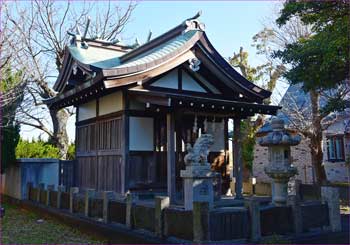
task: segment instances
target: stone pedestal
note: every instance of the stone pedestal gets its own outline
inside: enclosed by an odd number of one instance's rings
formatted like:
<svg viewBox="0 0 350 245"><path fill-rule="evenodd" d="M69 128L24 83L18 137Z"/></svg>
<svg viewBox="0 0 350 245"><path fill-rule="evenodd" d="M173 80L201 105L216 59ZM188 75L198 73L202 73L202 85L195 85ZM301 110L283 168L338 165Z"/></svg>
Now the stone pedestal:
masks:
<svg viewBox="0 0 350 245"><path fill-rule="evenodd" d="M280 169L275 169L267 167L266 169L265 167L265 171L272 179L272 202L277 206L283 206L287 204L288 192L288 184L289 178L293 176L297 173L295 168L285 169L286 170Z"/></svg>
<svg viewBox="0 0 350 245"><path fill-rule="evenodd" d="M181 170L180 176L184 179L184 202L185 210L193 210L193 202L209 202L209 209L213 206L214 197L213 186L213 181L214 173L211 171L209 163L204 165L192 165L186 166L186 170Z"/></svg>

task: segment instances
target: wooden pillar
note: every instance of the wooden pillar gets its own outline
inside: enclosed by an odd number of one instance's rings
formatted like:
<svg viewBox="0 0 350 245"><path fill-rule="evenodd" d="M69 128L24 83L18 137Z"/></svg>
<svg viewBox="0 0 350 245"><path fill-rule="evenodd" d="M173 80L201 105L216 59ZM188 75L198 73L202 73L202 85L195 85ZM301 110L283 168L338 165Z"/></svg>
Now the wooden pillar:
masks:
<svg viewBox="0 0 350 245"><path fill-rule="evenodd" d="M122 151L121 180L121 194L123 194L124 195L127 191L129 187L128 178L129 180L129 145L130 117L128 111L129 107L129 103L127 91L123 89L123 104L124 112L122 116L122 130L123 134L122 141Z"/></svg>
<svg viewBox="0 0 350 245"><path fill-rule="evenodd" d="M243 199L242 189L243 175L243 168L242 153L242 149L241 128L241 119L239 118L234 118L234 129L233 142L234 166L235 186L235 195L236 193L235 199Z"/></svg>
<svg viewBox="0 0 350 245"><path fill-rule="evenodd" d="M174 143L175 121L174 114L172 113L168 113L167 116L167 189L168 195L170 199L170 204L174 203L175 199L176 191L176 177L175 156L175 141Z"/></svg>

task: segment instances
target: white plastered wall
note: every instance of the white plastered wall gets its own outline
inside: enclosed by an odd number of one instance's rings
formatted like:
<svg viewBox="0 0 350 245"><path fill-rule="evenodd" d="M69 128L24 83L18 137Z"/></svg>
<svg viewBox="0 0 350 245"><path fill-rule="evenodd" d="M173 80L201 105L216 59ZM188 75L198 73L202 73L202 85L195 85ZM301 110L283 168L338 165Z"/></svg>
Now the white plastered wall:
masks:
<svg viewBox="0 0 350 245"><path fill-rule="evenodd" d="M154 131L153 127L154 123L154 119L153 118L145 117L130 117L129 121L130 125L129 134L129 149L132 151L153 151L154 149L154 141L153 143Z"/></svg>
<svg viewBox="0 0 350 245"><path fill-rule="evenodd" d="M206 93L206 90L201 86L189 75L185 72L183 72L182 75L182 89L184 90L197 92L201 92Z"/></svg>
<svg viewBox="0 0 350 245"><path fill-rule="evenodd" d="M99 99L99 115L103 115L119 111L123 109L123 100L122 92L120 91L113 93L100 98Z"/></svg>
<svg viewBox="0 0 350 245"><path fill-rule="evenodd" d="M93 100L84 104L79 105L78 121L80 121L96 117L96 100Z"/></svg>
<svg viewBox="0 0 350 245"><path fill-rule="evenodd" d="M178 71L177 69L172 71L163 77L162 77L158 80L152 83L151 86L158 87L174 89L178 89Z"/></svg>

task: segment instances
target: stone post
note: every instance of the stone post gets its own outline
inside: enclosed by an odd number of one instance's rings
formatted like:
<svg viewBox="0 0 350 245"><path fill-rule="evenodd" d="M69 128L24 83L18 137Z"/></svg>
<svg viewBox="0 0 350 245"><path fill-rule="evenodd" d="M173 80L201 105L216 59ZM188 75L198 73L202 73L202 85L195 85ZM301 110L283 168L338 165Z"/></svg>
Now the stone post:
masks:
<svg viewBox="0 0 350 245"><path fill-rule="evenodd" d="M126 200L126 225L128 228L132 228L133 224L132 219L132 207L136 198L135 194L133 193L127 193Z"/></svg>
<svg viewBox="0 0 350 245"><path fill-rule="evenodd" d="M56 206L59 210L61 207L61 196L62 192L65 192L65 188L66 190L65 186L61 185L59 185L57 189L57 204Z"/></svg>
<svg viewBox="0 0 350 245"><path fill-rule="evenodd" d="M44 183L40 183L38 186L37 193L36 201L39 203L40 203L40 200L41 190L44 190L45 188L45 184Z"/></svg>
<svg viewBox="0 0 350 245"><path fill-rule="evenodd" d="M193 236L194 242L200 243L200 242L204 241L208 241L210 240L209 233L209 203L207 202L193 202Z"/></svg>
<svg viewBox="0 0 350 245"><path fill-rule="evenodd" d="M89 215L89 209L90 203L90 199L95 196L95 189L85 189L85 206L84 213L87 218Z"/></svg>
<svg viewBox="0 0 350 245"><path fill-rule="evenodd" d="M341 220L340 209L339 196L339 192L337 188L331 187L322 186L321 189L321 195L322 201L323 203L327 203L328 207L329 217L329 223L330 227L329 227L332 232L337 232L341 231Z"/></svg>
<svg viewBox="0 0 350 245"><path fill-rule="evenodd" d="M168 207L169 207L170 201L169 197L163 196L156 196L155 199L155 232L158 237L161 238L164 236L164 209Z"/></svg>
<svg viewBox="0 0 350 245"><path fill-rule="evenodd" d="M109 200L113 199L114 197L114 192L112 191L104 191L103 193L102 191L103 205L103 219L104 223L108 223L109 221Z"/></svg>
<svg viewBox="0 0 350 245"><path fill-rule="evenodd" d="M69 210L72 214L73 212L73 207L74 199L75 193L76 195L79 191L79 188L77 187L71 187L70 190L70 197Z"/></svg>
<svg viewBox="0 0 350 245"><path fill-rule="evenodd" d="M260 240L261 236L261 232L260 213L260 206L258 201L252 198L245 200L245 206L248 210L251 221L251 227L250 232L251 230L250 239L252 242L256 242Z"/></svg>
<svg viewBox="0 0 350 245"><path fill-rule="evenodd" d="M298 234L302 233L303 229L302 224L302 215L301 211L300 200L298 196L296 195L290 195L292 196L288 196L287 203L287 205L291 207L292 211L293 218L294 222L294 231L297 235ZM296 193L298 193L297 191Z"/></svg>
<svg viewBox="0 0 350 245"><path fill-rule="evenodd" d="M33 183L32 182L28 182L26 188L26 199L29 200L30 200L30 194L31 190L33 187Z"/></svg>
<svg viewBox="0 0 350 245"><path fill-rule="evenodd" d="M54 190L54 185L48 185L47 188L46 204L48 207L50 203L50 192Z"/></svg>
<svg viewBox="0 0 350 245"><path fill-rule="evenodd" d="M300 190L302 182L301 180L296 179L295 182L295 187L294 185L295 193L296 197L299 202L301 199L301 195Z"/></svg>

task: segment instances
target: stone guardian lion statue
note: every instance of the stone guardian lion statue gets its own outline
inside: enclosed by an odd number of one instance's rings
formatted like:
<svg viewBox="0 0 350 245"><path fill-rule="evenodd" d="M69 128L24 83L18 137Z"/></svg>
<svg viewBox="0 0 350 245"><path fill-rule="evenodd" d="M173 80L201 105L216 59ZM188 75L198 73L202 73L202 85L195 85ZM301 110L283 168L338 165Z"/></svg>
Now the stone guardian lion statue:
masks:
<svg viewBox="0 0 350 245"><path fill-rule="evenodd" d="M196 141L193 147L188 143L186 147L188 154L185 155L184 159L186 166L193 165L206 165L208 164L207 155L208 157L210 147L214 144L214 139L212 135L210 134L202 134Z"/></svg>

